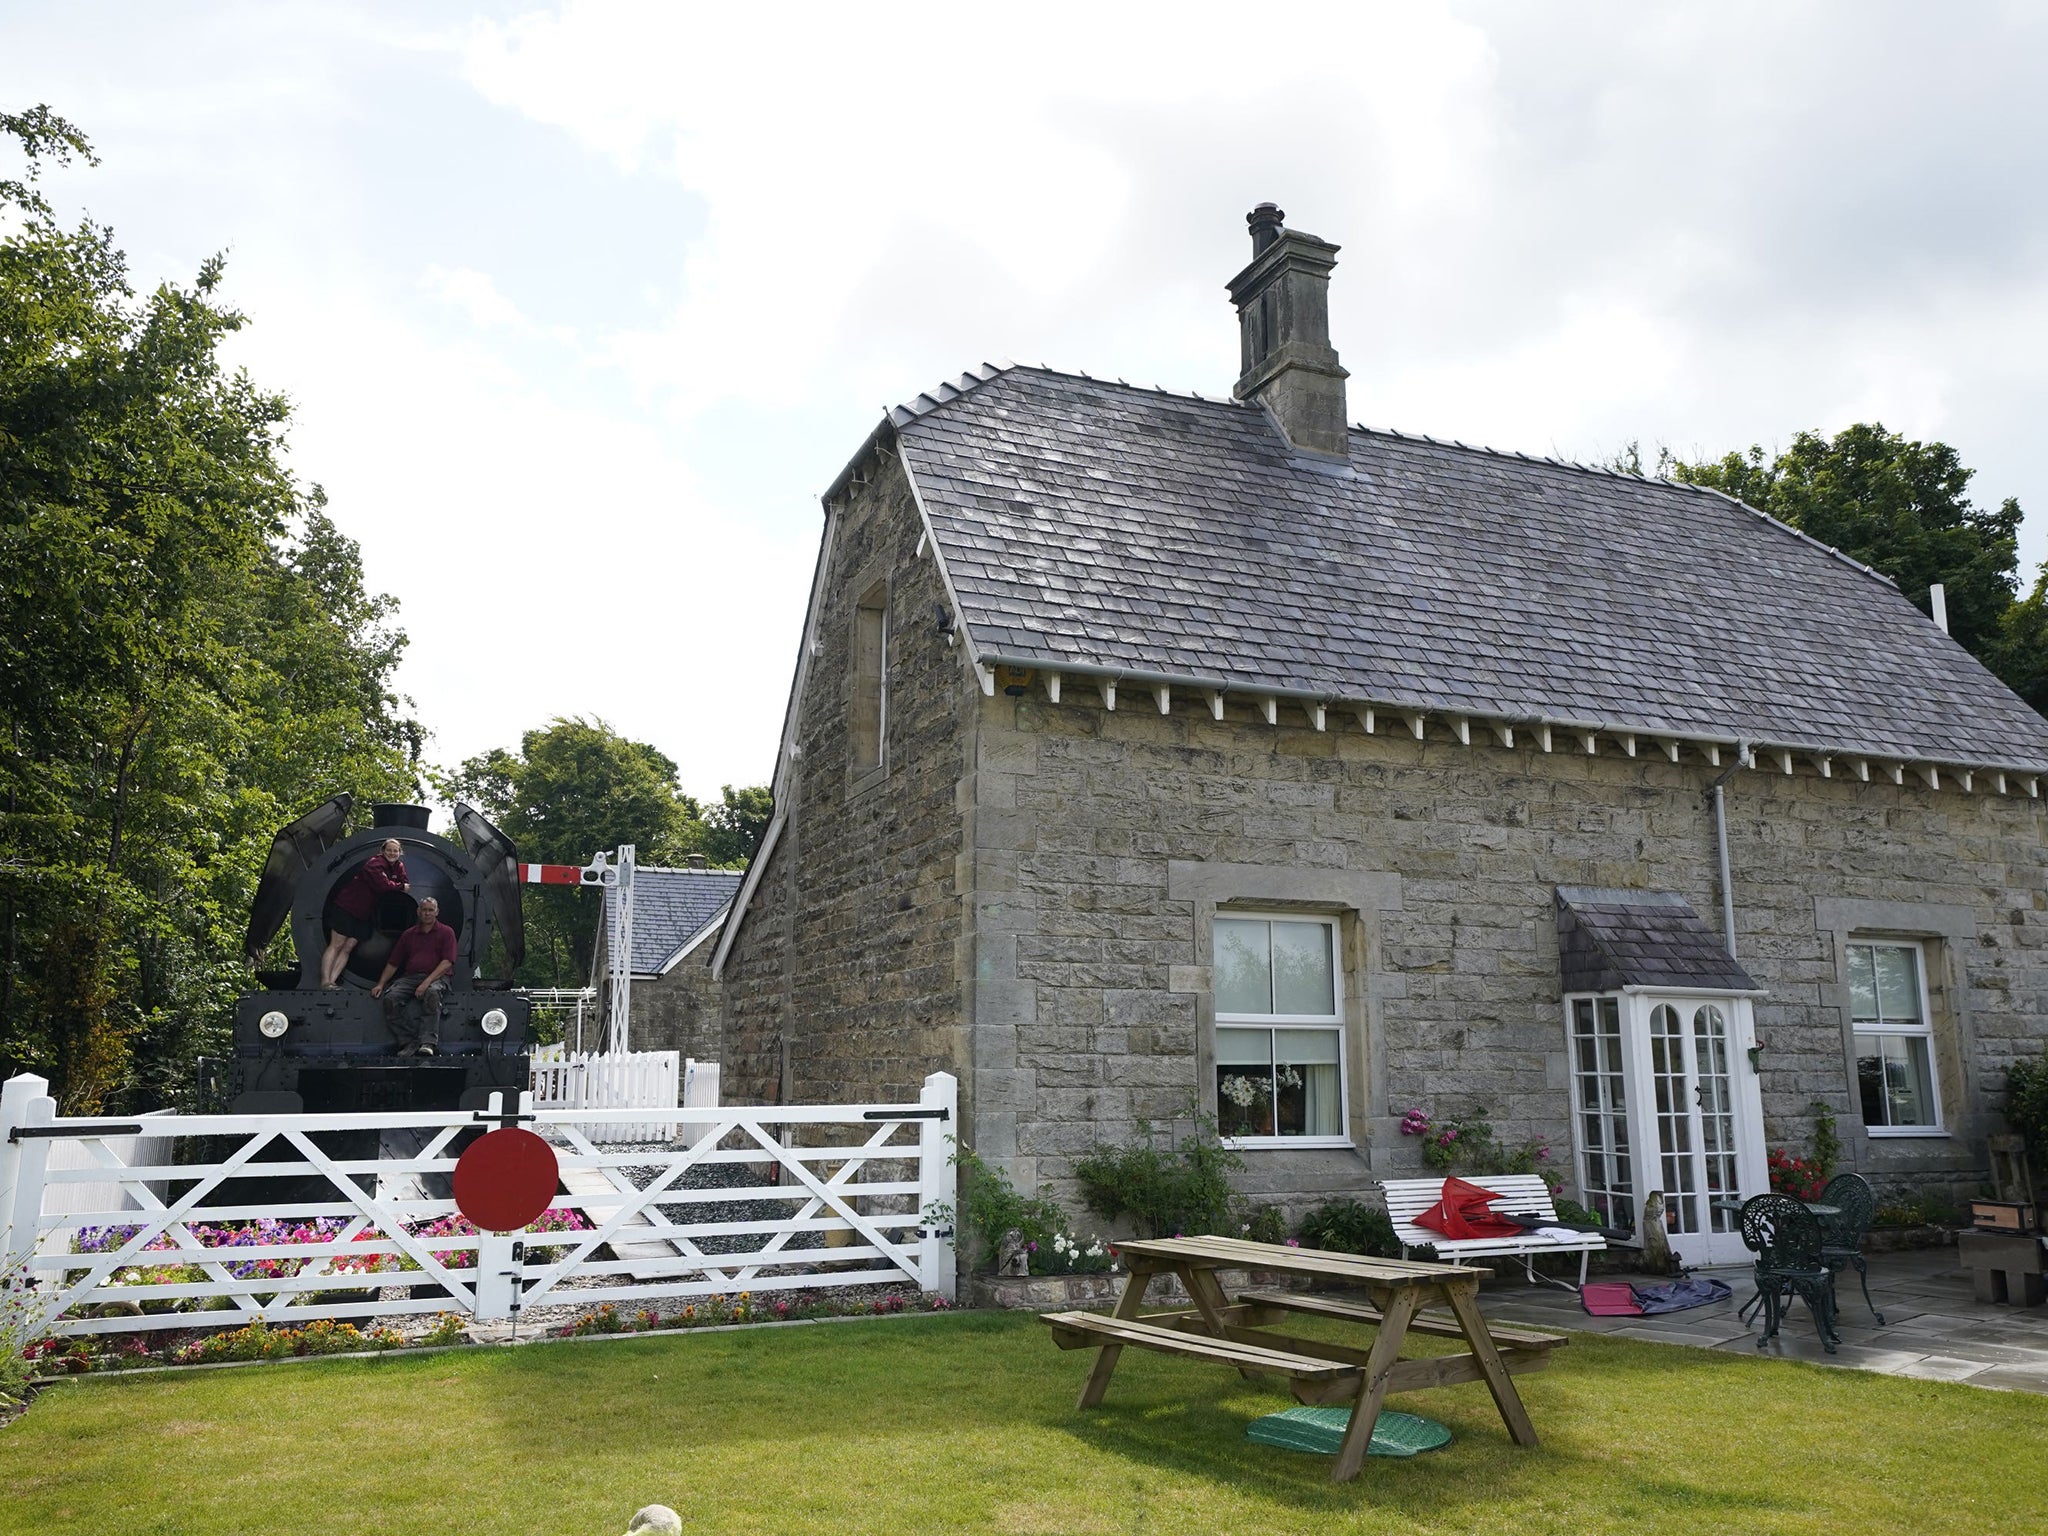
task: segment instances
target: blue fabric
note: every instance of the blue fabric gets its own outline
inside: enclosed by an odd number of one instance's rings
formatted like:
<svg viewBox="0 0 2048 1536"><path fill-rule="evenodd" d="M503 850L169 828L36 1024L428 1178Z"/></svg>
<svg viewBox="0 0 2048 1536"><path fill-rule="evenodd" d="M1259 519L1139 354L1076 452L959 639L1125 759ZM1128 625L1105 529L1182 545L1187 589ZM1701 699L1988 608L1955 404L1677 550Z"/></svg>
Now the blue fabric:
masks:
<svg viewBox="0 0 2048 1536"><path fill-rule="evenodd" d="M1719 1280L1705 1277L1692 1277L1657 1285L1632 1287L1634 1296L1645 1316L1690 1309L1728 1298L1732 1295L1731 1287Z"/></svg>

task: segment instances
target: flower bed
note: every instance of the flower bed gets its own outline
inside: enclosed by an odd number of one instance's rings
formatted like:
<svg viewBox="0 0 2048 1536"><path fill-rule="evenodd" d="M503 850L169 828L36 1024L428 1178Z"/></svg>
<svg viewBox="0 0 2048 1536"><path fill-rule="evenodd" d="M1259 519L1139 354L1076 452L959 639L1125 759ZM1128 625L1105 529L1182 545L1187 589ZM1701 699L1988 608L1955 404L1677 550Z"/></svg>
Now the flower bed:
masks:
<svg viewBox="0 0 2048 1536"><path fill-rule="evenodd" d="M277 1327L258 1321L241 1328L206 1333L101 1335L43 1338L23 1351L31 1370L40 1378L142 1368L266 1360L463 1345L470 1342L469 1321L458 1313L443 1312L424 1331L408 1334L386 1324L361 1329L350 1323L317 1318L300 1327ZM937 1293L904 1294L892 1291L871 1299L793 1291L767 1300L743 1291L732 1297L713 1295L662 1311L652 1308L626 1312L609 1303L594 1308L571 1323L545 1330L545 1337L566 1338L739 1325L758 1325L841 1317L883 1316L952 1310L952 1303Z"/></svg>
<svg viewBox="0 0 2048 1536"><path fill-rule="evenodd" d="M217 1224L187 1223L185 1229L203 1247L218 1254L221 1265L237 1279L275 1279L299 1276L309 1262L327 1262L329 1274L352 1277L420 1270L420 1265L410 1255L385 1253L344 1256L232 1258L236 1249L334 1243L348 1226L348 1218L320 1218L297 1222L262 1219L250 1222ZM159 1265L133 1263L108 1275L105 1285L135 1287L205 1283L211 1277L199 1263ZM71 1251L82 1254L105 1253L123 1248L143 1228L131 1224L81 1228L74 1238ZM457 1213L431 1221L407 1224L408 1233L425 1241L475 1237L478 1229ZM589 1230L589 1223L577 1210L552 1206L524 1231L542 1234ZM208 1298L166 1298L161 1301L143 1300L138 1309L151 1313L212 1309L218 1302ZM430 1249L438 1262L451 1269L474 1268L474 1251ZM144 1254L183 1245L164 1232L144 1246ZM532 1245L528 1252L543 1263L563 1245ZM353 1242L375 1242L384 1235L373 1229L356 1234ZM86 1315L99 1304L82 1302L76 1315Z"/></svg>

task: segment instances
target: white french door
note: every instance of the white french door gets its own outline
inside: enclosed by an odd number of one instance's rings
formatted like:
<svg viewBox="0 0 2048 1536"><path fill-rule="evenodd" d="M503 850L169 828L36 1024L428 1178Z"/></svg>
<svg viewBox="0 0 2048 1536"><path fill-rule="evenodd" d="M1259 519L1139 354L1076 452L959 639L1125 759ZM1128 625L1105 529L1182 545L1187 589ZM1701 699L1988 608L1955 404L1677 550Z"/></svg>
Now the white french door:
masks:
<svg viewBox="0 0 2048 1536"><path fill-rule="evenodd" d="M1638 1225L1644 1200L1652 1190L1663 1193L1666 1236L1682 1261L1694 1265L1741 1262L1746 1256L1736 1215L1741 1199L1767 1188L1759 1086L1748 1052L1755 1041L1749 999L1726 995L1612 994L1566 1000L1572 1067L1575 1154L1583 1200L1612 1224Z"/></svg>

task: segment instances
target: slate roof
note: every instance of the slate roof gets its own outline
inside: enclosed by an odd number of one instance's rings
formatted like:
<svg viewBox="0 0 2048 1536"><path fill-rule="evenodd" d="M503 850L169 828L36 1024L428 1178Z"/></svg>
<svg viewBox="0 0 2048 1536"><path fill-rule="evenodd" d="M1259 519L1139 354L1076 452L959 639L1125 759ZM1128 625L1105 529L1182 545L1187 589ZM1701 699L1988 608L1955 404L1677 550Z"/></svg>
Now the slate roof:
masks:
<svg viewBox="0 0 2048 1536"><path fill-rule="evenodd" d="M637 976L663 973L681 952L716 922L740 887L744 874L739 871L679 869L642 865L634 873L632 970ZM612 900L612 888L606 888L606 903Z"/></svg>
<svg viewBox="0 0 2048 1536"><path fill-rule="evenodd" d="M978 658L1052 668L1105 669L1132 679L1226 686L1354 703L1913 761L2048 772L2048 725L1875 572L1714 491L1360 428L1351 433L1349 468L1293 457L1262 408L1009 365L989 365L892 412L889 423L926 513Z"/></svg>
<svg viewBox="0 0 2048 1536"><path fill-rule="evenodd" d="M1561 973L1564 993L1613 991L1632 986L1687 988L1722 991L1754 991L1760 989L1683 897L1673 893L1561 887L1556 891Z"/></svg>

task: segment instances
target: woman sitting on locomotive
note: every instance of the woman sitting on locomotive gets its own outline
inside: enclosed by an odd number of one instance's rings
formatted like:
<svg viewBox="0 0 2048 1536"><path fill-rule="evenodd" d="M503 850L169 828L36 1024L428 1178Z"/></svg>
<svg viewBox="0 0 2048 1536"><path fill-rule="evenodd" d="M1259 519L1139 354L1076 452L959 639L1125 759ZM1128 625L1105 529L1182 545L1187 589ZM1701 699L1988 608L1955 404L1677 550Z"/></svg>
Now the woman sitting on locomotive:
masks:
<svg viewBox="0 0 2048 1536"><path fill-rule="evenodd" d="M391 892L408 892L410 888L402 857L403 850L398 838L387 839L373 856L332 895L333 923L322 960L321 986L331 990L340 986L340 977L355 946L375 933L375 915L379 898Z"/></svg>

